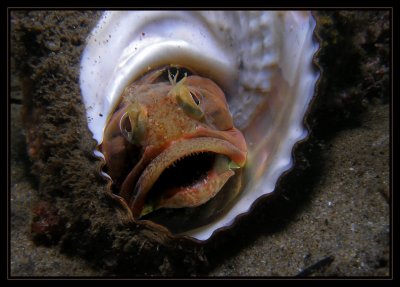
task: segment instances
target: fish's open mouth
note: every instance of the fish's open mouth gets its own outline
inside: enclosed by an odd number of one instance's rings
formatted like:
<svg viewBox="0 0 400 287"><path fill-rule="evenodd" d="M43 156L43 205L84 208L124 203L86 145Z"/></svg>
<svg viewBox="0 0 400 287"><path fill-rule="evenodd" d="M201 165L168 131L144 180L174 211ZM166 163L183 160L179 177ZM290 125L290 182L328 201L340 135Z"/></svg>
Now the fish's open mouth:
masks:
<svg viewBox="0 0 400 287"><path fill-rule="evenodd" d="M164 170L149 192L149 197L158 197L159 193L164 191L164 196L169 197L181 189L187 188L207 179L207 172L212 169L217 155L215 153L207 152L199 152L201 153L188 155L178 160Z"/></svg>
<svg viewBox="0 0 400 287"><path fill-rule="evenodd" d="M235 174L234 170L243 166L246 159L246 154L228 141L220 139L208 137L201 137L179 141L172 144L151 161L145 168L141 174L136 184L134 191L129 200L129 205L132 211L134 217L138 218L156 209L163 208L172 208L195 207L203 204L215 196L228 180Z"/></svg>

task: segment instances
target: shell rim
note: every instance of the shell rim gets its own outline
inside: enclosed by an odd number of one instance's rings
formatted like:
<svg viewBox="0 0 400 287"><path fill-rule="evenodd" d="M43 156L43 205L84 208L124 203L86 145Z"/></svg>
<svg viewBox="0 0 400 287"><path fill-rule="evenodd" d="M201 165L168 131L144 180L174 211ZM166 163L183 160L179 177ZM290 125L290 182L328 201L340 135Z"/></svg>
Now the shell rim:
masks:
<svg viewBox="0 0 400 287"><path fill-rule="evenodd" d="M311 16L315 22L315 26L313 30L313 38L319 45L313 56L312 61L314 68L319 74L314 87L314 92L307 106L302 122L307 133L307 135L302 139L298 141L293 145L290 156L293 161L291 166L281 174L279 176L272 192L262 195L255 200L251 204L248 210L235 216L232 223L229 225L217 228L211 234L209 238L202 240L186 235L175 235L167 228L149 220L138 220L134 219L132 213L124 199L116 194L112 193L111 188L112 182L111 178L103 176L102 170L106 163L104 158L93 153L93 155L102 162L99 167L100 176L107 181L107 190L106 195L117 205L119 214L123 223L128 224L133 223L148 228L151 226L164 231L169 238L173 240L186 240L199 245L205 245L213 240L219 234L232 230L237 224L240 221L246 217L249 216L260 203L270 197L277 195L276 190L284 178L295 169L298 158L297 152L300 146L309 141L312 131L308 122L308 117L315 108L315 104L318 93L318 89L323 75L323 70L319 63L319 54L322 48L321 45L322 40L318 33L319 29L319 24L315 16L313 11L310 11ZM94 148L97 150L97 141Z"/></svg>

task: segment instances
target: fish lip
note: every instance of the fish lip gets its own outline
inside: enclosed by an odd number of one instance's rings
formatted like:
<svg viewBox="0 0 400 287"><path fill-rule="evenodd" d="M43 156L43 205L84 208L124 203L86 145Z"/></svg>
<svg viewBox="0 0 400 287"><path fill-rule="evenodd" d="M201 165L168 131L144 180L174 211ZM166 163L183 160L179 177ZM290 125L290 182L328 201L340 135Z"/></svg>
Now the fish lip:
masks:
<svg viewBox="0 0 400 287"><path fill-rule="evenodd" d="M241 169L245 165L247 157L247 151L243 151L229 141L228 140L212 137L196 137L194 138L184 139L171 143L168 147L164 149L144 167L140 174L139 178L136 182L134 190L127 199L130 208L134 218L139 218L147 197L148 193L160 177L163 172L175 162L186 157L197 153L206 152L211 152L220 155L224 155L239 165ZM211 147L207 146L211 144Z"/></svg>

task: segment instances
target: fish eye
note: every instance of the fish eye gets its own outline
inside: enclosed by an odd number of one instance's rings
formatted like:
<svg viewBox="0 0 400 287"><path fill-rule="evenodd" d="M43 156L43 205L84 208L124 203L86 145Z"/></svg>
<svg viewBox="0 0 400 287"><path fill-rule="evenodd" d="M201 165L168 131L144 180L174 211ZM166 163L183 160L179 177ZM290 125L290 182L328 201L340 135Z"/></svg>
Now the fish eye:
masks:
<svg viewBox="0 0 400 287"><path fill-rule="evenodd" d="M186 97L177 97L178 103L185 113L194 118L198 120L202 119L204 115L202 110L200 106L200 102L198 98L191 93L188 93L193 96L191 98L188 94Z"/></svg>
<svg viewBox="0 0 400 287"><path fill-rule="evenodd" d="M142 139L144 135L146 130L147 112L145 108L141 106L136 104L132 104L122 116L119 123L119 127L122 134L129 142L133 144L138 143Z"/></svg>
<svg viewBox="0 0 400 287"><path fill-rule="evenodd" d="M196 93L190 92L190 94L192 98L195 103L195 104L199 106L200 104L200 100L198 96L199 95L194 94Z"/></svg>

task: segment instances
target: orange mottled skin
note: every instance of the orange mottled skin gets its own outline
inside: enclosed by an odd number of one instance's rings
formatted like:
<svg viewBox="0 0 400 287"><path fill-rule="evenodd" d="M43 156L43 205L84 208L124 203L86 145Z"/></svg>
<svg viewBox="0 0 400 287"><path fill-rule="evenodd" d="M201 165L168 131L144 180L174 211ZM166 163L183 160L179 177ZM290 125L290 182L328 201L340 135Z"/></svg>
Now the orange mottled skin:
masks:
<svg viewBox="0 0 400 287"><path fill-rule="evenodd" d="M152 186L164 169L170 166L179 159L194 153L209 152L226 156L238 167L243 167L246 161L247 149L245 140L240 131L233 126L233 121L223 91L210 79L194 75L188 77L184 76L180 81L175 80L179 74L173 76L169 73L169 80L161 80L161 75L166 72L168 68L163 68L150 73L126 88L123 94L123 99L118 109L110 119L104 133L104 138L101 149L106 159L107 172L116 184L120 183L120 195L128 202L134 216L138 217L143 211L147 195ZM167 207L177 208L198 206L213 197L234 172L227 168L222 168L221 172L210 171L204 183L198 182L189 187L167 191L154 208ZM219 165L228 165L224 161ZM128 165L130 170L125 170Z"/></svg>

